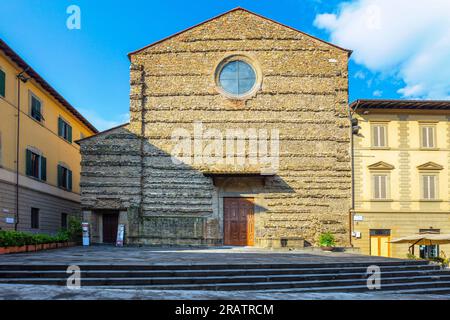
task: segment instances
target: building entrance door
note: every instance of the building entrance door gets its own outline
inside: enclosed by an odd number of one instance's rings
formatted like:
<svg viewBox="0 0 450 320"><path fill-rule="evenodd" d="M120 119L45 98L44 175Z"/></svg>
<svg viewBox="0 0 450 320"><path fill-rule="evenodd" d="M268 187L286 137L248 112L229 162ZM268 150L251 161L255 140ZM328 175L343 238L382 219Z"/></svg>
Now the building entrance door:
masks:
<svg viewBox="0 0 450 320"><path fill-rule="evenodd" d="M106 243L111 244L116 243L118 226L119 214L117 213L111 212L113 213L104 213L102 216L103 224L103 243Z"/></svg>
<svg viewBox="0 0 450 320"><path fill-rule="evenodd" d="M254 246L254 198L224 198L224 244L234 246Z"/></svg>
<svg viewBox="0 0 450 320"><path fill-rule="evenodd" d="M391 239L391 230L387 229L370 229L370 254L374 256L391 257L390 237Z"/></svg>

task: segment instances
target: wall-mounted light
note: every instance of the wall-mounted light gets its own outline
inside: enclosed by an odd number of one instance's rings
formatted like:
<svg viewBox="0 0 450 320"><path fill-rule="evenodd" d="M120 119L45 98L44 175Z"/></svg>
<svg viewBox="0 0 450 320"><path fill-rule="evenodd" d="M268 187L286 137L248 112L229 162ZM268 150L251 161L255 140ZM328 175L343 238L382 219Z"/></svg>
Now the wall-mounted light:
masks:
<svg viewBox="0 0 450 320"><path fill-rule="evenodd" d="M352 129L352 133L356 135L360 133L359 132L361 128L359 125L359 123L358 119L354 118L352 118L351 121Z"/></svg>

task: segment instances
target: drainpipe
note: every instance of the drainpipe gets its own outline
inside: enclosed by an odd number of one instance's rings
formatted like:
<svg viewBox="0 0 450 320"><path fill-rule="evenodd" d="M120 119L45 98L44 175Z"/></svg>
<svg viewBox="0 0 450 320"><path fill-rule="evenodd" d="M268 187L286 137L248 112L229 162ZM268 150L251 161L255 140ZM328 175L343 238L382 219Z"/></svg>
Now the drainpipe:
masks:
<svg viewBox="0 0 450 320"><path fill-rule="evenodd" d="M351 141L351 208L349 212L349 229L350 227L349 234L350 243L351 247L353 247L352 240L352 232L354 229L354 221L353 216L355 208L355 163L354 159L355 157L354 142L353 121L352 123L353 115L358 108L359 104L359 100L355 106L353 113L350 105L348 106L350 126Z"/></svg>
<svg viewBox="0 0 450 320"><path fill-rule="evenodd" d="M20 167L19 163L20 157L20 117L21 109L20 111L21 95L21 82L26 83L29 79L24 76L24 74L28 69L28 68L17 74L17 125L16 148L16 183L15 187L16 191L16 197L15 210L16 208L14 230L17 231L19 222L19 171Z"/></svg>
<svg viewBox="0 0 450 320"><path fill-rule="evenodd" d="M351 208L349 212L349 242L351 247L353 247L352 241L353 223L353 215L355 204L354 195L355 197L354 184L354 146L352 116L351 110L349 105L349 111L350 131L351 137L350 142L351 146Z"/></svg>

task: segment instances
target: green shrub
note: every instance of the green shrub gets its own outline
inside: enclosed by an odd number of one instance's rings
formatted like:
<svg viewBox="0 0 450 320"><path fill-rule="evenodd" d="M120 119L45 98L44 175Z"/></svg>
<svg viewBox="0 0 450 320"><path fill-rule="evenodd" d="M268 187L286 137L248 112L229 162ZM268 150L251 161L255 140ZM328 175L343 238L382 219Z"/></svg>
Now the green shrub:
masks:
<svg viewBox="0 0 450 320"><path fill-rule="evenodd" d="M334 247L336 243L335 238L333 234L329 232L328 232L321 234L319 238L319 245L322 247Z"/></svg>
<svg viewBox="0 0 450 320"><path fill-rule="evenodd" d="M429 260L439 264L444 267L446 268L448 267L450 262L446 255L444 251L441 251L439 257L431 258Z"/></svg>
<svg viewBox="0 0 450 320"><path fill-rule="evenodd" d="M32 234L23 232L11 231L0 231L0 247L20 246L29 245L44 244L61 242L65 242L69 241L69 236L67 232L59 232L57 235L53 236L45 234Z"/></svg>
<svg viewBox="0 0 450 320"><path fill-rule="evenodd" d="M11 246L22 246L28 244L32 242L33 235L26 233L22 232L6 231L0 231L0 246L4 247Z"/></svg>
<svg viewBox="0 0 450 320"><path fill-rule="evenodd" d="M80 219L76 217L72 216L70 216L68 222L67 234L70 240L75 242L79 242L81 240L82 236L82 224Z"/></svg>
<svg viewBox="0 0 450 320"><path fill-rule="evenodd" d="M66 230L60 230L55 237L58 243L59 242L66 242L70 241L70 236L68 231Z"/></svg>
<svg viewBox="0 0 450 320"><path fill-rule="evenodd" d="M407 259L414 260L419 260L421 259L416 256L410 253L409 253L406 255Z"/></svg>

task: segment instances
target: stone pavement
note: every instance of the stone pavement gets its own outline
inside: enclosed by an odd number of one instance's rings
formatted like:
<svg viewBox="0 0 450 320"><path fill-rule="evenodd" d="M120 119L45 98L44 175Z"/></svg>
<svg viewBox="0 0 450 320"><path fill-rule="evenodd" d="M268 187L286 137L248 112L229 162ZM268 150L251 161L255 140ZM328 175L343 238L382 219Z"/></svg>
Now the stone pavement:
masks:
<svg viewBox="0 0 450 320"><path fill-rule="evenodd" d="M235 264L290 263L302 264L321 263L368 262L392 261L397 259L365 256L352 253L336 252L329 253L318 250L272 250L252 248L221 247L205 248L163 248L141 247L127 247L119 248L111 246L92 246L90 247L74 247L29 253L6 255L0 256L0 264L49 264L74 265L93 264L114 265L119 264L138 265L142 264L149 265L165 265L170 264L179 265L202 264Z"/></svg>
<svg viewBox="0 0 450 320"><path fill-rule="evenodd" d="M415 294L417 295L375 292L373 293L309 293L287 292L245 291L177 291L168 291L137 289L128 289L98 288L94 287L84 288L77 290L72 290L65 287L44 286L10 285L0 285L0 300L450 300L450 296Z"/></svg>

